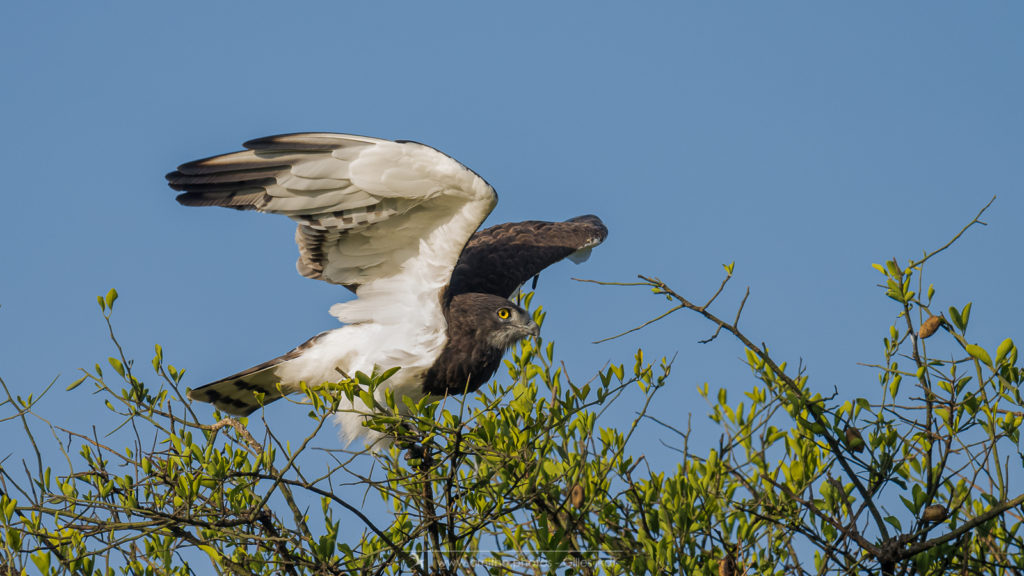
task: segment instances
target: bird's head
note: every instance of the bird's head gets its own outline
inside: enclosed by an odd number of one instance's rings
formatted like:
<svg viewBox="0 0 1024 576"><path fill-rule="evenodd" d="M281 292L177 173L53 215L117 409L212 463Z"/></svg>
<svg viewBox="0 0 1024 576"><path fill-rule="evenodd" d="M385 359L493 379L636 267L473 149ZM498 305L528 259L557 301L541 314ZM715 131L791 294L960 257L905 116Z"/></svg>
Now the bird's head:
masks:
<svg viewBox="0 0 1024 576"><path fill-rule="evenodd" d="M506 350L524 338L539 335L539 327L533 320L528 312L505 298L494 295L478 293L459 294L452 300L449 317L450 328L454 330L465 330L474 332L475 337L483 340L495 348Z"/></svg>

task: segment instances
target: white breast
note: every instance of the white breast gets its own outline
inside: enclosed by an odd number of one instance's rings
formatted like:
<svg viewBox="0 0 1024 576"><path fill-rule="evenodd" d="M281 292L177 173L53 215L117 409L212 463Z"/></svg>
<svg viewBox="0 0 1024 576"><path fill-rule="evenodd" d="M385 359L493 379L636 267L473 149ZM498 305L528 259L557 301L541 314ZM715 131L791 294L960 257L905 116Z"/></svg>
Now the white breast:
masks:
<svg viewBox="0 0 1024 576"><path fill-rule="evenodd" d="M419 330L409 330L409 325L368 323L347 326L328 332L300 356L279 366L276 374L283 382L296 383L291 386L298 391L298 381L312 385L342 380L346 376L353 377L357 371L369 375L376 369L383 371L400 365L400 370L375 392L379 403L384 404L384 390L392 390L399 410L404 413L403 395L415 402L423 398L422 385L423 377L439 355L445 344L445 333L436 326ZM364 417L359 414L371 411L357 398L354 405L343 398L334 422L339 426L339 435L346 445L359 438L368 446L379 448L385 445L383 435L363 427Z"/></svg>

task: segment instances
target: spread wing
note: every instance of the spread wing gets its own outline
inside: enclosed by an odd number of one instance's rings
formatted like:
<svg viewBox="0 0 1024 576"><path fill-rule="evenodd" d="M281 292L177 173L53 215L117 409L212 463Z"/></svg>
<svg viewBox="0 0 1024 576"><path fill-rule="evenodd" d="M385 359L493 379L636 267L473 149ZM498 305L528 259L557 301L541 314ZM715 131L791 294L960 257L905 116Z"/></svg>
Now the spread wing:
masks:
<svg viewBox="0 0 1024 576"><path fill-rule="evenodd" d="M220 206L286 215L298 223L296 238L300 254L297 267L301 275L350 287L360 298L333 308L331 312L347 323L371 321L410 321L409 311L425 306L433 321L440 312L438 295L447 283L465 244L496 204L497 194L483 179L447 155L423 144L330 133L304 133L267 137L244 143L246 150L187 163L166 176L171 188L185 192L176 198L182 204L192 206Z"/></svg>
<svg viewBox="0 0 1024 576"><path fill-rule="evenodd" d="M567 257L578 262L586 259L591 249L601 243L607 236L607 229L597 216L585 215L562 222L529 221L501 224L475 233L464 249L452 276L449 295L473 292L488 293L508 298L524 283L548 266Z"/></svg>

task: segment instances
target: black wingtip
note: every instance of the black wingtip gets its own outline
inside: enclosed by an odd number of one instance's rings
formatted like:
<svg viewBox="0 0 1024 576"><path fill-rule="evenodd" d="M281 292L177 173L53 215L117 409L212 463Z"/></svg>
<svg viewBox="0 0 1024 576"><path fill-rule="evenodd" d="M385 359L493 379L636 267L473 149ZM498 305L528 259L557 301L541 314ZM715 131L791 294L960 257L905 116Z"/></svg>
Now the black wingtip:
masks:
<svg viewBox="0 0 1024 576"><path fill-rule="evenodd" d="M308 132L291 133L274 135L249 140L243 143L244 149L262 152L329 152L337 148L339 144L338 138L345 136L340 134Z"/></svg>

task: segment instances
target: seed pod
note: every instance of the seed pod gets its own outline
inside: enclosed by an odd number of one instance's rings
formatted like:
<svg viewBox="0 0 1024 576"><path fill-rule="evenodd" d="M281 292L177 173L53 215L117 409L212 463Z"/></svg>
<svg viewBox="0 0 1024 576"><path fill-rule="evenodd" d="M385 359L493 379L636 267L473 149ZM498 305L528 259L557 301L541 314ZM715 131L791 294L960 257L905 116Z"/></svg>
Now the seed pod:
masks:
<svg viewBox="0 0 1024 576"><path fill-rule="evenodd" d="M865 443L861 434L858 428L850 426L845 427L846 442L851 451L858 453L863 451L865 447Z"/></svg>
<svg viewBox="0 0 1024 576"><path fill-rule="evenodd" d="M939 522L944 520L947 515L947 509L942 505L931 505L925 508L921 516L921 519L926 522Z"/></svg>
<svg viewBox="0 0 1024 576"><path fill-rule="evenodd" d="M719 576L735 576L736 570L736 565L735 560L730 556L721 559L719 563L718 572Z"/></svg>
<svg viewBox="0 0 1024 576"><path fill-rule="evenodd" d="M921 324L918 335L920 339L925 339L934 334L943 323L943 318L940 316L931 316Z"/></svg>
<svg viewBox="0 0 1024 576"><path fill-rule="evenodd" d="M578 509L582 506L584 498L584 492L582 487L578 484L574 484L570 492L570 503L574 508Z"/></svg>

